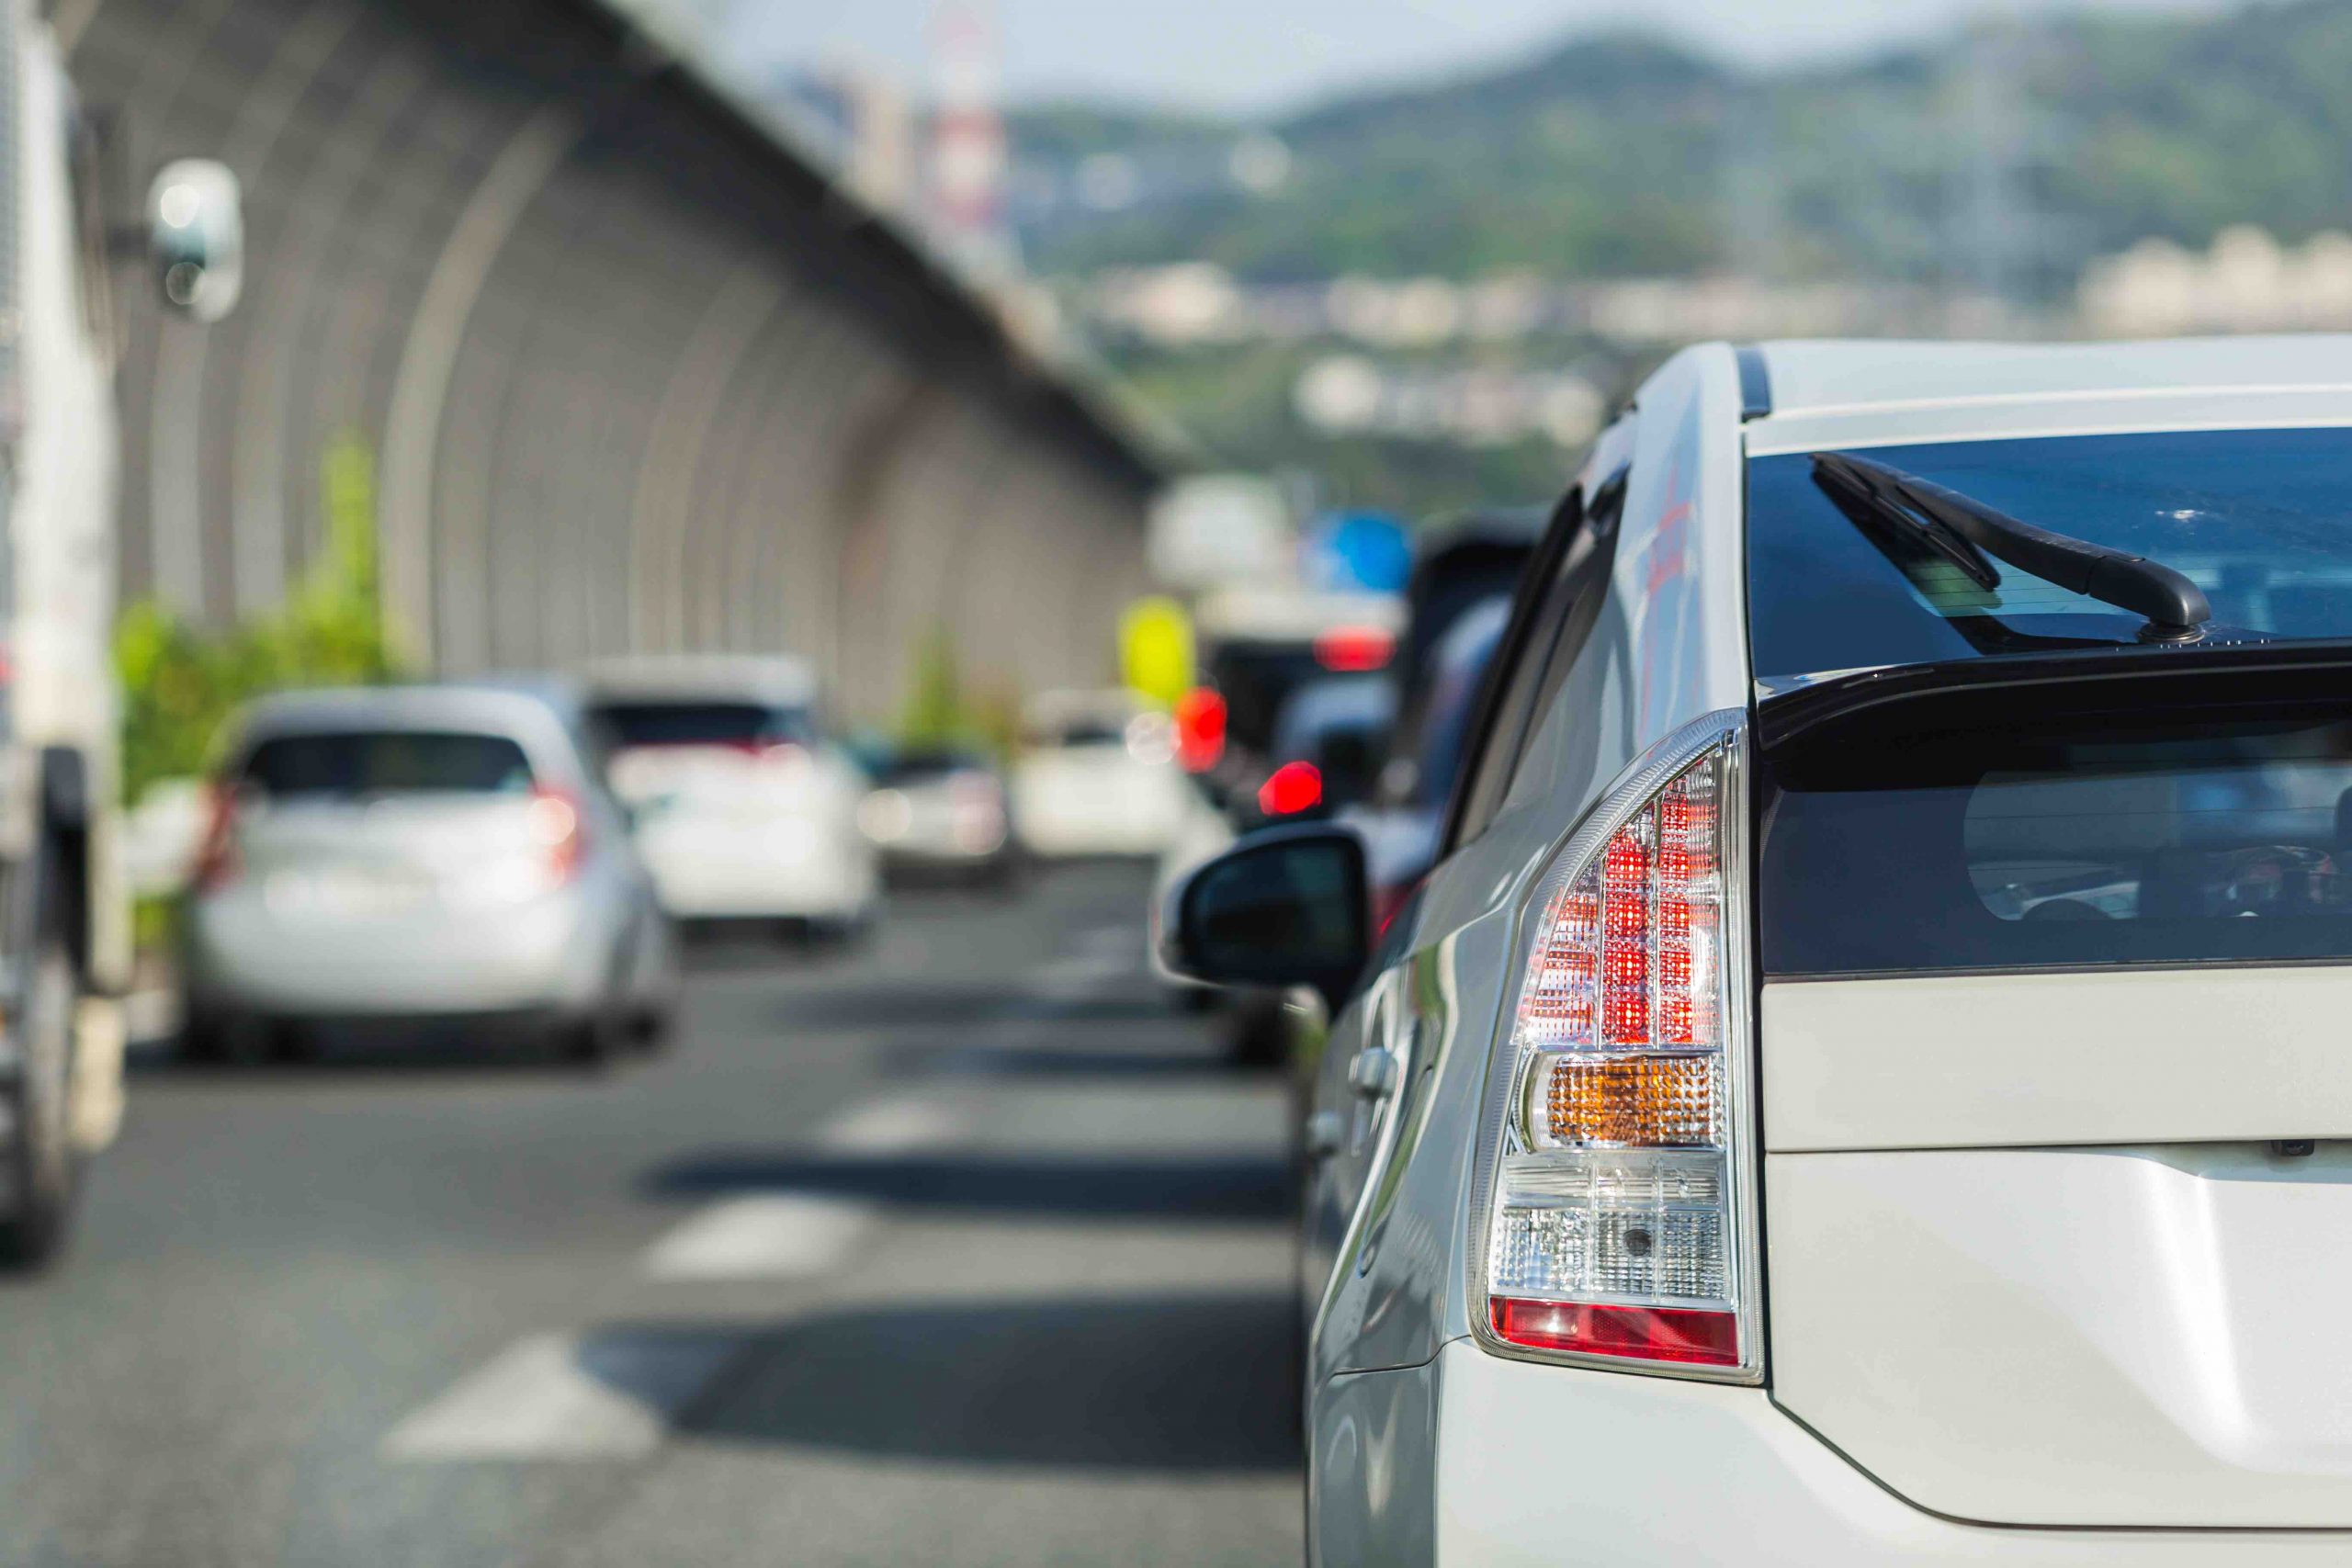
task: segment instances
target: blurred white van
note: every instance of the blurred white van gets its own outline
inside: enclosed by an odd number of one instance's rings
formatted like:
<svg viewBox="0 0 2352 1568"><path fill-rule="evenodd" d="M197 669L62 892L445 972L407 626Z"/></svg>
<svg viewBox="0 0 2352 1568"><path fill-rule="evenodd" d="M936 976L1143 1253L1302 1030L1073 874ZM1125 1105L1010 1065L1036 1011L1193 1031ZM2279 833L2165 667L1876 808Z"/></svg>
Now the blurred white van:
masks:
<svg viewBox="0 0 2352 1568"><path fill-rule="evenodd" d="M781 919L803 922L810 932L841 934L862 927L874 913L880 886L876 850L857 826L857 809L868 782L850 753L824 730L815 671L799 659L743 656L646 656L601 664L589 671L591 717L610 749L606 773L612 788L633 815L637 842L669 913L683 919Z"/></svg>
<svg viewBox="0 0 2352 1568"><path fill-rule="evenodd" d="M1127 691L1052 691L1035 698L1024 712L1024 746L1012 776L1013 822L1025 849L1038 856L1157 855L1163 852L1183 825L1189 786L1175 761L1175 738L1169 716L1148 708Z"/></svg>

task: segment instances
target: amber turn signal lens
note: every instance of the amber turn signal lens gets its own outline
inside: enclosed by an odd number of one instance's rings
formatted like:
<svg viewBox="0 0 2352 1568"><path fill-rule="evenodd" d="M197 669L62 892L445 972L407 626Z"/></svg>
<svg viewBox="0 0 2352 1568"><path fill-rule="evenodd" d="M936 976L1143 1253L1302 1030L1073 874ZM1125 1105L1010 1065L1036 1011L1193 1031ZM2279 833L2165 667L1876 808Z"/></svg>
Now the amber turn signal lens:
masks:
<svg viewBox="0 0 2352 1568"><path fill-rule="evenodd" d="M1705 1146L1717 1142L1717 1058L1713 1053L1689 1055L1639 1055L1554 1057L1542 1070L1535 1122L1555 1145L1638 1146Z"/></svg>

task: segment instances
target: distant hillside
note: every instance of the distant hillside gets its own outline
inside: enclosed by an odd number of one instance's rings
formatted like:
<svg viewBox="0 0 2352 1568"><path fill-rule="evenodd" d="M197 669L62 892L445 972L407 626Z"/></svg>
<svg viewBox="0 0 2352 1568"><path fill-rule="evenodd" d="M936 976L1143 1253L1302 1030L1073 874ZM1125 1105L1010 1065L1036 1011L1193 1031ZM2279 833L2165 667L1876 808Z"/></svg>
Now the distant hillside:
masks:
<svg viewBox="0 0 2352 1568"><path fill-rule="evenodd" d="M1022 210L1032 262L1049 272L1201 256L1267 280L1360 271L1464 276L1519 266L1561 276L1736 269L1786 276L1849 276L1976 284L2028 295L2062 292L2086 260L2153 233L2199 245L2230 222L2258 222L2289 240L2352 223L2352 0L2282 0L2210 18L2081 17L1972 31L1854 65L1747 73L1659 39L1623 34L1581 37L1510 68L1337 99L1261 127L1103 109L1031 110L1012 117L1013 146L1034 199ZM1223 175L1219 159L1250 130L1270 130L1292 154L1286 178L1257 193ZM1058 173L1103 155L1142 174L1128 186L1096 178L1093 200L1055 200Z"/></svg>

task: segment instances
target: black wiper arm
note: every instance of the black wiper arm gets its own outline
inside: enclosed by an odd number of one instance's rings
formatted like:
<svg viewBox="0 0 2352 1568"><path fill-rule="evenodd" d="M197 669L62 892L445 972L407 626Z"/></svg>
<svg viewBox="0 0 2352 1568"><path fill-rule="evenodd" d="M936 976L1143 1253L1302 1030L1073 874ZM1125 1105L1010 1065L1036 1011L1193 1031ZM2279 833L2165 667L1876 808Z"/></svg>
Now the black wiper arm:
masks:
<svg viewBox="0 0 2352 1568"><path fill-rule="evenodd" d="M1901 539L1939 556L1983 590L1997 588L2001 575L1973 543L1946 524L1907 503L1881 476L1892 470L1837 454L1822 453L1814 455L1814 480L1856 522L1871 531L1894 533Z"/></svg>
<svg viewBox="0 0 2352 1568"><path fill-rule="evenodd" d="M1894 513L1909 513L1914 533L1928 537L1918 525L1928 524L2047 582L2144 616L2143 637L2185 641L2213 615L2205 593L2185 575L2162 563L2027 524L1948 488L1879 463L1845 454L1819 453L1812 457L1815 480L1836 499L1860 499L1883 519ZM1982 587L1997 584L1997 573L1989 582L1971 572Z"/></svg>

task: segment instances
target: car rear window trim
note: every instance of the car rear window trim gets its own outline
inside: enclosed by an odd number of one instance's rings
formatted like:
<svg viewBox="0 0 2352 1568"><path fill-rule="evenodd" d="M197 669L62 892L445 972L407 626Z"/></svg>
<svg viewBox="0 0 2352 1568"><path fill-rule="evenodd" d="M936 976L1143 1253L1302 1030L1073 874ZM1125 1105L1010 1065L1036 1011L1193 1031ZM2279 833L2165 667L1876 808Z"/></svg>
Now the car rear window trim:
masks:
<svg viewBox="0 0 2352 1568"><path fill-rule="evenodd" d="M2097 684L2264 672L2280 674L2352 673L2352 639L2218 646L2147 644L2057 654L2024 654L1873 668L1832 677L1759 698L1757 706L1757 742L1770 754L1828 725L1859 717L1878 708L1940 696L2058 687L2077 694Z"/></svg>

